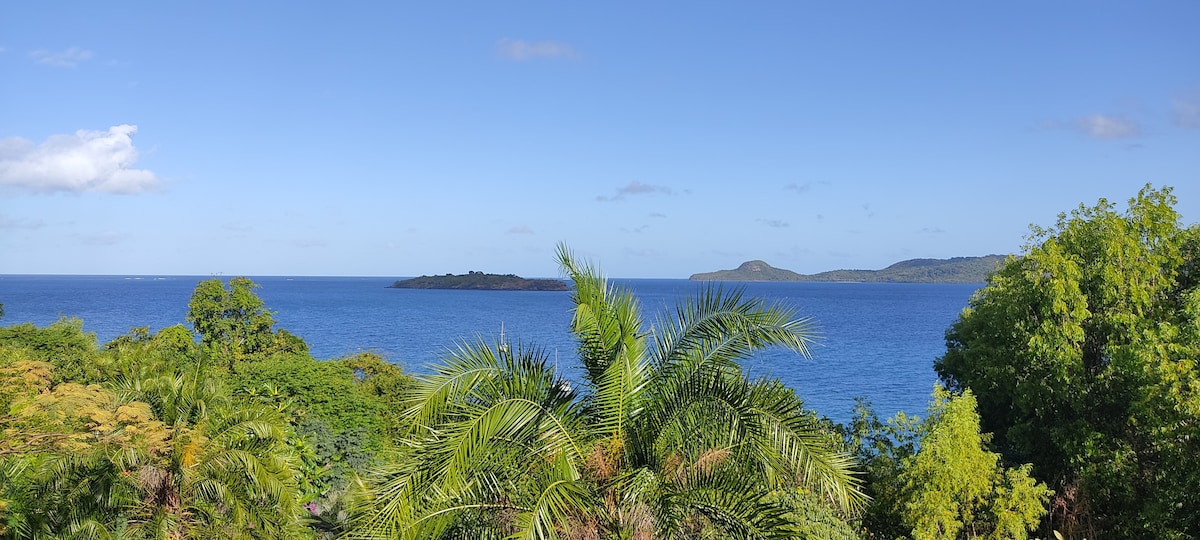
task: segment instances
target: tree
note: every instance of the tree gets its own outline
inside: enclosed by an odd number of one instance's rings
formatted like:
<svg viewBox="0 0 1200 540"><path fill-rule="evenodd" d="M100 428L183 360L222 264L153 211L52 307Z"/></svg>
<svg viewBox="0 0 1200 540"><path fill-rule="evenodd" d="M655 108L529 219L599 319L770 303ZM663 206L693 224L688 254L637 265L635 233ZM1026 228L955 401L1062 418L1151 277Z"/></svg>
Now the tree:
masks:
<svg viewBox="0 0 1200 540"><path fill-rule="evenodd" d="M234 277L225 285L218 279L199 281L189 302L188 320L200 335L203 344L220 357L226 360L231 368L237 362L278 352L307 353L307 347L301 339L283 330L275 332L273 315L254 292L258 285L244 277Z"/></svg>
<svg viewBox="0 0 1200 540"><path fill-rule="evenodd" d="M900 413L884 422L878 420L867 404L860 402L848 434L850 445L856 449L866 469L866 492L873 497L863 514L862 525L872 538L975 538L1024 539L1047 512L1047 501L1052 492L1030 477L1031 466L1003 467L999 455L988 451L986 445L991 435L981 433L975 398L969 390L957 396L938 385L925 419Z"/></svg>
<svg viewBox="0 0 1200 540"><path fill-rule="evenodd" d="M235 401L216 379L172 361L159 361L183 346L175 330L162 337L135 331L102 354L100 376L112 373L135 374L133 378L116 375L105 384L86 384L57 378L55 365L39 361L29 347L0 345L0 473L0 516L12 537L280 538L305 536L297 484L296 457L287 443L292 431L280 414L270 407ZM155 369L126 369L130 366L151 366Z"/></svg>
<svg viewBox="0 0 1200 540"><path fill-rule="evenodd" d="M736 538L791 538L797 536L805 505L817 500L843 515L863 502L848 457L790 389L775 380L749 381L737 361L766 346L784 346L806 356L812 336L809 324L788 309L711 288L646 329L636 297L607 283L592 266L580 262L560 245L558 260L575 285L572 330L577 335L585 385L578 391L560 377L544 351L519 344L477 342L464 345L421 381L405 414L412 424L401 456L370 484L370 499L355 532L360 537L668 538L710 534Z"/></svg>
<svg viewBox="0 0 1200 540"><path fill-rule="evenodd" d="M101 380L95 370L95 359L98 353L95 334L82 331L82 321L76 318L64 318L41 329L30 322L0 328L0 347L4 345L26 349L34 360L46 362L55 366L55 382L66 381L84 382Z"/></svg>
<svg viewBox="0 0 1200 540"><path fill-rule="evenodd" d="M901 511L904 522L911 528L913 538L972 538L1025 539L1046 512L1046 503L1052 492L1028 476L1032 467L1025 465L1012 469L1000 466L1000 455L985 450L986 437L981 435L975 399L969 390L954 397L939 385L935 390L928 417L920 428L919 452L905 460L898 475L903 503Z"/></svg>
<svg viewBox="0 0 1200 540"><path fill-rule="evenodd" d="M977 397L983 429L995 433L993 445L1009 462L1032 462L1034 475L1055 489L1050 525L1071 537L1144 538L1178 538L1200 536L1200 500L1194 488L1200 484L1200 469L1184 465L1200 454L1200 376L1195 365L1200 352L1200 228L1182 228L1170 188L1157 190L1147 185L1120 214L1107 200L1060 215L1054 228L1035 227L1022 256L1010 258L973 299L947 333L947 353L934 364L942 380L953 390L970 389Z"/></svg>

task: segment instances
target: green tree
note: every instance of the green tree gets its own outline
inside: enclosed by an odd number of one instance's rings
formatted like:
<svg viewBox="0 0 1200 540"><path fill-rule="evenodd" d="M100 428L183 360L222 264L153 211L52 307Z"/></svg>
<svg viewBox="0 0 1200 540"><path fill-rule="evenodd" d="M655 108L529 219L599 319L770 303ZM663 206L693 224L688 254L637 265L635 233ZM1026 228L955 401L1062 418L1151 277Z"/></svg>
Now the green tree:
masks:
<svg viewBox="0 0 1200 540"><path fill-rule="evenodd" d="M935 390L928 417L921 427L918 452L904 461L898 479L901 485L903 521L912 529L912 538L933 539L975 538L1004 539L1025 539L1046 513L1046 503L1052 493L1029 476L1031 467L1026 465L1013 469L1001 467L999 455L985 450L986 437L981 436L975 398L969 390L958 396L952 396L939 385Z"/></svg>
<svg viewBox="0 0 1200 540"><path fill-rule="evenodd" d="M575 285L572 329L578 338L585 383L581 394L562 379L543 350L505 342L465 344L421 382L405 415L413 425L401 456L372 481L368 507L359 518L356 536L415 538L673 538L677 537L792 538L799 534L806 504L818 499L843 515L862 501L849 458L789 389L776 380L750 381L737 362L762 347L783 346L806 355L812 334L808 323L788 310L711 288L647 328L633 294L609 285L592 266L580 263L562 246L558 260Z"/></svg>
<svg viewBox="0 0 1200 540"><path fill-rule="evenodd" d="M1014 468L1002 467L999 455L988 451L986 447L989 436L981 433L975 398L969 390L957 396L937 386L925 420L899 413L885 423L880 422L866 405L860 404L849 436L866 467L866 491L873 497L863 516L863 526L872 538L952 539L957 538L1024 539L1047 512L1046 504L1052 492L1031 477L1029 464Z"/></svg>
<svg viewBox="0 0 1200 540"><path fill-rule="evenodd" d="M273 316L253 290L259 286L245 277L236 277L229 280L227 285L216 279L202 281L198 283L190 300L187 319L201 336L202 342L212 353L225 360L230 368L238 361L264 357L276 352L307 353L307 347L301 339L283 330L275 333Z"/></svg>
<svg viewBox="0 0 1200 540"><path fill-rule="evenodd" d="M290 427L274 408L235 401L217 380L193 369L175 371L176 362L162 362L155 346L175 351L183 345L174 331L154 337L136 330L101 355L101 376L112 366L155 366L163 370L122 370L139 376L99 385L60 379L53 364L38 361L31 348L0 344L0 426L0 515L7 531L0 537L257 538L301 537L307 534L299 501L297 459L288 443ZM122 363L108 358L120 354Z"/></svg>
<svg viewBox="0 0 1200 540"><path fill-rule="evenodd" d="M33 360L46 362L55 366L54 376L56 381L94 382L100 380L95 364L98 351L95 334L83 331L81 320L74 318L64 318L45 327L40 328L30 322L0 328L0 344L27 349Z"/></svg>
<svg viewBox="0 0 1200 540"><path fill-rule="evenodd" d="M1200 536L1200 500L1194 487L1200 485L1200 469L1184 465L1200 454L1200 378L1195 363L1200 351L1199 229L1182 227L1171 190L1145 186L1122 213L1106 200L1060 215L1054 228L1035 227L1022 257L1011 257L977 294L947 333L948 352L934 365L943 381L953 390L971 389L977 397L983 429L995 433L994 445L1010 462L1032 462L1035 475L1055 489L1050 525L1074 538L1186 538Z"/></svg>

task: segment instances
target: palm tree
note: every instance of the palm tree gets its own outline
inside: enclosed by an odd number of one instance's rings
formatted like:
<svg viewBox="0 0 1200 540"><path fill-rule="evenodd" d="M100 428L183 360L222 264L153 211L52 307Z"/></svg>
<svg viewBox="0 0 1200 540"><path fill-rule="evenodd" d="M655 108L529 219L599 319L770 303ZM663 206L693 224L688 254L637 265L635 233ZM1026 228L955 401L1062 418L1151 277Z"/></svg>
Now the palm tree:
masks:
<svg viewBox="0 0 1200 540"><path fill-rule="evenodd" d="M145 538L287 538L307 536L298 499L296 460L286 442L287 424L273 408L234 402L215 380L187 375L164 374L119 384L115 391L103 387L63 384L54 391L62 397L45 405L48 418L55 418L57 410L67 408L87 421L92 432L70 433L60 448L49 448L31 461L24 512L13 534L18 537Z"/></svg>
<svg viewBox="0 0 1200 540"><path fill-rule="evenodd" d="M423 378L404 417L412 424L397 458L373 478L354 536L414 538L689 538L706 531L737 538L794 537L796 529L781 493L810 492L844 513L854 510L863 499L849 459L789 389L776 380L749 381L738 362L762 347L783 346L807 357L813 335L809 322L785 308L743 298L740 292L710 287L646 329L636 297L608 283L591 264L581 263L562 245L557 255L565 274L575 283L572 331L577 335L585 385L578 393L559 376L544 351L519 344L479 342L461 345L435 372Z"/></svg>
<svg viewBox="0 0 1200 540"><path fill-rule="evenodd" d="M125 393L147 401L159 417L171 427L172 434L165 454L137 468L137 485L142 496L141 503L133 512L131 521L139 528L154 532L149 536L173 538L282 538L303 536L297 479L298 459L287 443L289 425L278 411L265 405L234 401L215 379L196 374L167 374L124 384Z"/></svg>

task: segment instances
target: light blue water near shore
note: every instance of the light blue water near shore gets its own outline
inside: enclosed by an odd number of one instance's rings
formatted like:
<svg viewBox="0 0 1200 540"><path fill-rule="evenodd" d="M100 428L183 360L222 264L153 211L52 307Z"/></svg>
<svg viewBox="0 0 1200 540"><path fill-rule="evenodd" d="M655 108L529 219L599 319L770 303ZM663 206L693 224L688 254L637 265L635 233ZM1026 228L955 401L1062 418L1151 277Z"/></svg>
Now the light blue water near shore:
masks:
<svg viewBox="0 0 1200 540"><path fill-rule="evenodd" d="M743 283L746 294L788 304L812 320L822 336L809 361L783 350L763 351L746 364L752 375L776 376L795 389L810 407L838 422L849 420L855 396L868 397L883 417L898 411L923 414L936 379L931 363L944 352L944 333L979 286L954 284ZM282 328L304 338L317 358L331 358L366 350L377 352L409 371L421 371L462 340L481 337L491 342L503 331L508 338L542 346L566 370L575 365L575 343L568 331L571 303L567 292L465 291L389 289L392 278L334 277L251 277L260 287L257 291ZM4 275L0 277L0 300L6 313L0 325L30 322L45 326L62 316L82 318L85 331L95 332L100 344L141 325L155 330L184 322L188 301L197 282L208 277L184 276L32 276ZM647 323L704 285L686 280L614 280L632 289L641 300Z"/></svg>

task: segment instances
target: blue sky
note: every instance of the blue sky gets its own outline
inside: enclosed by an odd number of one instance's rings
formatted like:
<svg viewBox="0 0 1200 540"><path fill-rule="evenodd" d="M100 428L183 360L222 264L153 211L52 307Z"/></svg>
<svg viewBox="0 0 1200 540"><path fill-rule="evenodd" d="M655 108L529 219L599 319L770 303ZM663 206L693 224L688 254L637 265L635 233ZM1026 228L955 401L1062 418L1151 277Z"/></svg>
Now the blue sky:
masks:
<svg viewBox="0 0 1200 540"><path fill-rule="evenodd" d="M1200 2L760 2L581 3L179 2L4 3L0 8L0 273L399 276L480 271L554 277L553 248L560 240L616 277L679 277L736 266L749 258L805 273L841 268L877 269L902 259L1018 252L1032 224L1051 225L1058 213L1104 197L1122 205L1146 183L1174 186L1185 223L1196 223L1200 208Z"/></svg>

